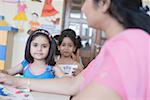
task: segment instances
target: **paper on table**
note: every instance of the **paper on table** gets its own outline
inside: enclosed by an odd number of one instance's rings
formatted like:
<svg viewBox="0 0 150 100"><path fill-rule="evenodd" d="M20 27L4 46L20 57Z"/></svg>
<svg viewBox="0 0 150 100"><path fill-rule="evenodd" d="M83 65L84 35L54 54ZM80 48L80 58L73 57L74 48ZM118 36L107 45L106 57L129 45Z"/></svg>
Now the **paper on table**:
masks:
<svg viewBox="0 0 150 100"><path fill-rule="evenodd" d="M19 89L9 86L1 84L0 85L0 94L1 92L0 96L1 94L0 98L2 98L4 100L34 100L32 94L31 96L31 92L29 90L25 89Z"/></svg>

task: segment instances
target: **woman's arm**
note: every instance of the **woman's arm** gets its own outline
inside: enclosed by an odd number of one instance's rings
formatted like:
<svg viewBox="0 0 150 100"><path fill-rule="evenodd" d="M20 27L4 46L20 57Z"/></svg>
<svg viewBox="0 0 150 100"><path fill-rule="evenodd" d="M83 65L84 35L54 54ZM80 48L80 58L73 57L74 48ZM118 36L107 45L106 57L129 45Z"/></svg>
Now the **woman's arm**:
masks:
<svg viewBox="0 0 150 100"><path fill-rule="evenodd" d="M53 93L69 95L74 95L79 91L81 82L83 81L83 77L80 75L79 75L75 77L66 77L62 78L46 79L30 79L20 78L16 78L12 76L1 73L0 74L0 82L6 84L14 86L20 88L29 88L34 91L44 92Z"/></svg>
<svg viewBox="0 0 150 100"><path fill-rule="evenodd" d="M40 80L31 80L30 85L31 90L35 91L46 92L56 93L61 94L70 95L74 95L79 91L81 82L83 81L83 79L81 75L79 75L75 77L71 77L57 78L52 79ZM42 87L39 87L40 86Z"/></svg>
<svg viewBox="0 0 150 100"><path fill-rule="evenodd" d="M88 84L88 88L87 86L83 91L78 93L72 100L122 100L120 95L118 94L113 90L112 89L105 86L101 84L96 83L98 82L93 81L89 86Z"/></svg>

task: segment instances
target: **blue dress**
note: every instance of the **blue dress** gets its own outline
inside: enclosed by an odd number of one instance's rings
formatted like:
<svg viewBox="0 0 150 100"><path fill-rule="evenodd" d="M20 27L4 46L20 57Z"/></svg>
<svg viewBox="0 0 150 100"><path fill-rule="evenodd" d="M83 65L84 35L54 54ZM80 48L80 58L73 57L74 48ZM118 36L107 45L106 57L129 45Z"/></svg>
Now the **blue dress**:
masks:
<svg viewBox="0 0 150 100"><path fill-rule="evenodd" d="M52 69L52 66L48 65L44 73L40 74L41 75L36 75L32 74L29 68L29 62L27 60L23 60L21 63L21 64L23 68L23 77L26 78L34 78L41 79L54 78L55 76Z"/></svg>

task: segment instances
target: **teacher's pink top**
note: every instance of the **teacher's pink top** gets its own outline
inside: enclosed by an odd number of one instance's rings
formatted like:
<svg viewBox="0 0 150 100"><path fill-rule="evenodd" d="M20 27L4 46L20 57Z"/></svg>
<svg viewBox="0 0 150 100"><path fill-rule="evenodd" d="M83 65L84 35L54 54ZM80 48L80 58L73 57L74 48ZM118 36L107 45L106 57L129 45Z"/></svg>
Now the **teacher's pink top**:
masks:
<svg viewBox="0 0 150 100"><path fill-rule="evenodd" d="M99 84L102 84L112 89L122 97L122 100L150 100L150 63L149 65L150 59L150 35L148 35L145 31L138 29L127 29L106 42L102 48L99 54L88 66L85 70L81 73L84 78L84 82L81 86L81 90L83 89L93 81L95 81Z"/></svg>

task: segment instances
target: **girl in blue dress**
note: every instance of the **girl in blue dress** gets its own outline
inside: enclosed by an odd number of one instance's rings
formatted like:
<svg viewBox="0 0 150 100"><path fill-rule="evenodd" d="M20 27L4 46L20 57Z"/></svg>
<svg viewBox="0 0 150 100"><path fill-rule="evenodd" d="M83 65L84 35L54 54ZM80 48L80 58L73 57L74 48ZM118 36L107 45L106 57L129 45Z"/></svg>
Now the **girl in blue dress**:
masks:
<svg viewBox="0 0 150 100"><path fill-rule="evenodd" d="M37 29L39 30L35 30L29 37L26 44L25 53L25 60L24 60L17 66L7 70L5 72L10 75L14 75L20 73L22 73L24 78L37 78L41 79L46 78L54 78L55 76L53 72L53 67L55 64L54 58L55 54L56 48L55 42L49 32L43 29Z"/></svg>

